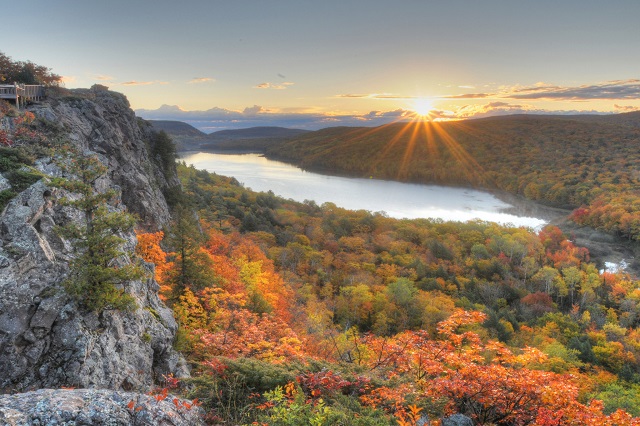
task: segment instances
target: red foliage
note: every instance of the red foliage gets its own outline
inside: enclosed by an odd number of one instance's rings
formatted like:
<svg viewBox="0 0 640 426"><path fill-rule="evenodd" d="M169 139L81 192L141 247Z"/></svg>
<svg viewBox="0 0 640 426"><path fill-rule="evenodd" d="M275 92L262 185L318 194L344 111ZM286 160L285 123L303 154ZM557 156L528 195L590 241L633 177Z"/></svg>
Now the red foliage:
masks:
<svg viewBox="0 0 640 426"><path fill-rule="evenodd" d="M370 379L363 377L358 377L352 381L344 379L341 375L330 370L320 372L303 374L295 378L306 394L313 398L325 397L337 393L345 395L363 395L367 390Z"/></svg>
<svg viewBox="0 0 640 426"><path fill-rule="evenodd" d="M520 303L531 311L533 315L537 317L554 310L554 304L552 298L547 293L541 292L537 292L529 294L521 299Z"/></svg>

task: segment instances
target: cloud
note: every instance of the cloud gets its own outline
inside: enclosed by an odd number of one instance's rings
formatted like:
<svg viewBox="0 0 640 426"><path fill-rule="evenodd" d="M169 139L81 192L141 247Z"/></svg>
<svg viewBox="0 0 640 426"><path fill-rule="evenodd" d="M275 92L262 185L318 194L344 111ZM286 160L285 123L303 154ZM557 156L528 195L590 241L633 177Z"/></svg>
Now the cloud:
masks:
<svg viewBox="0 0 640 426"><path fill-rule="evenodd" d="M419 96L407 95L402 95L383 93L374 93L370 94L338 94L333 97L340 98L360 98L375 99L398 100L405 100L416 99L420 98Z"/></svg>
<svg viewBox="0 0 640 426"><path fill-rule="evenodd" d="M497 101L481 105L465 105L449 112L448 118L462 119L479 118L498 116L521 114L568 115L585 114L608 114L593 110L550 110L537 108L531 105L521 104L514 104L501 101Z"/></svg>
<svg viewBox="0 0 640 426"><path fill-rule="evenodd" d="M61 82L66 84L67 83L75 83L77 79L76 76L62 76L61 81Z"/></svg>
<svg viewBox="0 0 640 426"><path fill-rule="evenodd" d="M405 96L401 95L383 94L378 94L380 95L375 95L371 97L374 99L379 99L398 100L402 100L417 99L420 97L416 96Z"/></svg>
<svg viewBox="0 0 640 426"><path fill-rule="evenodd" d="M164 104L155 111L157 111L165 113L173 113L186 112L182 108L176 105L170 105Z"/></svg>
<svg viewBox="0 0 640 426"><path fill-rule="evenodd" d="M415 114L414 112L406 109L399 109L388 111L372 111L360 117L367 119L382 118L398 118L409 117L409 116L413 117Z"/></svg>
<svg viewBox="0 0 640 426"><path fill-rule="evenodd" d="M640 96L640 80L636 79L631 79L627 80L615 80L596 84L571 87L567 87L548 85L520 88L509 93L505 93L502 97L508 97L514 99L529 99L533 100L540 99L571 100L611 100L630 99L637 100Z"/></svg>
<svg viewBox="0 0 640 426"><path fill-rule="evenodd" d="M197 77L192 79L187 82L189 84L195 84L200 83L211 82L215 81L215 79L208 77Z"/></svg>
<svg viewBox="0 0 640 426"><path fill-rule="evenodd" d="M294 83L292 82L285 82L278 84L271 83L269 82L265 82L254 86L254 88L263 89L272 89L281 90L285 89L289 86L294 85Z"/></svg>
<svg viewBox="0 0 640 426"><path fill-rule="evenodd" d="M456 109L452 113L452 117L459 119L474 118L478 118L496 115L519 114L529 113L534 108L517 104L510 104L506 102L497 101L481 105L465 105Z"/></svg>
<svg viewBox="0 0 640 426"><path fill-rule="evenodd" d="M98 74L93 76L93 79L100 81L113 81L115 78L111 76Z"/></svg>
<svg viewBox="0 0 640 426"><path fill-rule="evenodd" d="M627 112L640 110L640 107L636 106L626 105L622 105L614 104L614 109L618 111L625 111Z"/></svg>
<svg viewBox="0 0 640 426"><path fill-rule="evenodd" d="M247 116L254 116L261 112L265 111L263 107L261 106L255 105L252 107L247 107L243 110L243 114Z"/></svg>
<svg viewBox="0 0 640 426"><path fill-rule="evenodd" d="M560 100L577 102L595 100L640 100L640 79L628 79L626 80L614 80L596 84L577 86L561 86L543 82L538 82L529 86L518 85L514 86L501 87L494 92L478 93L466 93L451 95L432 96L432 99L452 100L465 99L496 99L549 100ZM333 96L337 98L366 99L408 100L421 98L419 96L379 93L346 93ZM472 89L474 86L458 86L459 88Z"/></svg>
<svg viewBox="0 0 640 426"><path fill-rule="evenodd" d="M276 75L282 79L286 79L286 76L280 73L279 73Z"/></svg>
<svg viewBox="0 0 640 426"><path fill-rule="evenodd" d="M367 98L371 96L372 95L362 94L340 94L335 96L335 97L342 98Z"/></svg>
<svg viewBox="0 0 640 426"><path fill-rule="evenodd" d="M122 82L124 83L119 83L120 85L129 86L140 86L153 85L157 84L160 85L164 85L168 84L168 82L160 81L138 81L132 80L134 81Z"/></svg>
<svg viewBox="0 0 640 426"><path fill-rule="evenodd" d="M123 85L128 86L150 85L155 83L154 82L148 81L144 82L134 81L129 81L127 82L120 83Z"/></svg>
<svg viewBox="0 0 640 426"><path fill-rule="evenodd" d="M408 110L398 109L390 111L374 111L364 114L327 114L320 112L315 112L309 108L282 110L276 112L262 106L256 105L237 111L214 107L208 110L200 111L186 111L177 106L164 105L156 110L136 109L136 114L142 118L154 120L176 120L186 122L203 131L208 132L226 129L235 129L259 126L277 126L315 130L331 126L377 126L404 119L408 119L412 113Z"/></svg>
<svg viewBox="0 0 640 426"><path fill-rule="evenodd" d="M487 98L492 96L492 94L484 93L471 93L469 94L451 95L439 97L442 99L472 99Z"/></svg>

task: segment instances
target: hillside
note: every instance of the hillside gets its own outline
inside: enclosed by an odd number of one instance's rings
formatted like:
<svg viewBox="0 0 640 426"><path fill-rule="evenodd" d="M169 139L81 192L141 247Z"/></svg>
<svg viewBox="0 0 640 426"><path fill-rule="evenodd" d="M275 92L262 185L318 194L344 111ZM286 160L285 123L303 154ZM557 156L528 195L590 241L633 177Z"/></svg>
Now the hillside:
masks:
<svg viewBox="0 0 640 426"><path fill-rule="evenodd" d="M282 127L252 127L252 128L233 130L224 130L212 133L207 136L207 141L201 145L201 149L205 150L230 150L254 152L263 152L269 147L293 137L307 133L309 132L305 130L284 128Z"/></svg>
<svg viewBox="0 0 640 426"><path fill-rule="evenodd" d="M261 127L254 127L245 129L229 130L225 130L214 132L208 135L208 139L215 141L216 140L249 139L258 138L289 138L301 135L309 132L310 131L299 129L293 129L271 126L263 126Z"/></svg>
<svg viewBox="0 0 640 426"><path fill-rule="evenodd" d="M200 145L206 140L207 134L184 122L168 120L150 120L148 121L155 130L159 131L163 131L170 135L175 144L178 151L195 151L200 149Z"/></svg>
<svg viewBox="0 0 640 426"><path fill-rule="evenodd" d="M640 376L638 341L638 283L624 274L599 274L586 249L575 246L558 228L548 227L539 233L479 221L457 223L434 220L397 220L364 211L346 211L332 204L298 203L269 194L247 191L233 179L179 165L185 195L198 211L205 234L198 242L186 232L193 255L191 275L211 268L214 272L213 284L187 287L173 307L187 334L184 349L190 358L199 360L192 397L199 396L221 424L234 424L411 425L442 421L456 412L471 417L477 425L640 425L638 395ZM167 298L175 290L176 280L165 279ZM181 258L169 256L174 266L180 270ZM194 246L202 248L196 259Z"/></svg>
<svg viewBox="0 0 640 426"><path fill-rule="evenodd" d="M507 116L455 122L394 124L373 128L329 128L306 134L279 144L267 150L267 156L290 162L305 168L328 172L406 181L466 186L500 190L519 195L541 203L567 208L585 207L576 219L582 223L632 239L640 236L640 193L640 176L635 172L640 165L640 116L637 112L612 116L565 117L561 116Z"/></svg>
<svg viewBox="0 0 640 426"><path fill-rule="evenodd" d="M194 127L186 123L178 121L164 120L148 120L154 129L160 131L164 131L174 136L180 136L197 138L200 137L205 137L206 133L202 132Z"/></svg>
<svg viewBox="0 0 640 426"><path fill-rule="evenodd" d="M224 130L207 134L184 122L165 120L149 120L154 129L164 131L171 136L175 143L178 151L212 151L221 150L263 152L270 146L288 139L307 133L306 130L264 126L233 130Z"/></svg>

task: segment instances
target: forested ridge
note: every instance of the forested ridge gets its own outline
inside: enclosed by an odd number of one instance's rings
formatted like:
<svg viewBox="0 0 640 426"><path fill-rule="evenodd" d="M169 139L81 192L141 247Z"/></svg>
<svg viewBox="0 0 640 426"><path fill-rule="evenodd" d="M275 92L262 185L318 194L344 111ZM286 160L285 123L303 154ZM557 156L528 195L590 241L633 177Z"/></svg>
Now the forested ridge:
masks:
<svg viewBox="0 0 640 426"><path fill-rule="evenodd" d="M520 195L537 202L560 207L578 209L573 217L576 222L635 240L640 239L640 176L637 171L640 163L640 113L634 112L612 116L565 117L557 116L514 116L452 122L397 123L374 128L329 128L303 135L268 149L267 156L294 163L304 168L373 178L497 189Z"/></svg>
<svg viewBox="0 0 640 426"><path fill-rule="evenodd" d="M139 234L138 253L155 264L162 295L172 307L181 326L177 345L196 366L186 394L203 404L213 424L388 424L411 425L427 418L434 423L447 414L463 413L483 425L610 425L637 424L640 383L640 336L637 331L640 309L637 282L625 274L601 274L589 260L588 250L574 246L559 229L551 226L536 234L522 228L511 228L483 222L454 223L435 220L398 220L363 211L345 211L332 204L298 203L246 190L234 180L182 165L178 169L185 190L175 201L198 212L200 220L183 207L177 209L172 226L165 233Z"/></svg>

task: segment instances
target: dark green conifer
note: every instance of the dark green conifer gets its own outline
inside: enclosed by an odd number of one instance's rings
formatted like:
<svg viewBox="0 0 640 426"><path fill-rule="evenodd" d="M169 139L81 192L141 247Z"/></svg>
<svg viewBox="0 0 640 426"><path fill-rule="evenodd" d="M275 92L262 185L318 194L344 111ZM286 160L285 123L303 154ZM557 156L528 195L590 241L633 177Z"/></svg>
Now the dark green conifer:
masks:
<svg viewBox="0 0 640 426"><path fill-rule="evenodd" d="M194 291L200 290L212 285L217 282L213 269L213 263L210 257L201 248L204 238L197 222L197 218L192 210L186 207L178 206L174 209L173 215L174 219L171 227L167 233L167 242L173 251L173 259L175 266L170 272L169 279L173 289L171 299L175 301L181 296L186 288L190 288Z"/></svg>
<svg viewBox="0 0 640 426"><path fill-rule="evenodd" d="M70 192L80 194L78 199L67 198L60 201L64 204L76 208L84 213L84 223L70 223L59 228L60 235L71 240L77 255L70 263L71 269L69 276L63 283L67 293L87 309L98 312L108 309L129 310L135 309L136 305L133 297L120 287L128 281L142 278L145 274L139 265L128 263L132 253L123 249L124 239L117 234L131 229L135 224L134 216L125 212L109 210L108 202L117 194L112 190L97 192L94 188L95 182L106 173L107 169L95 156L76 155L63 162L63 168L75 178L54 179L53 184Z"/></svg>

